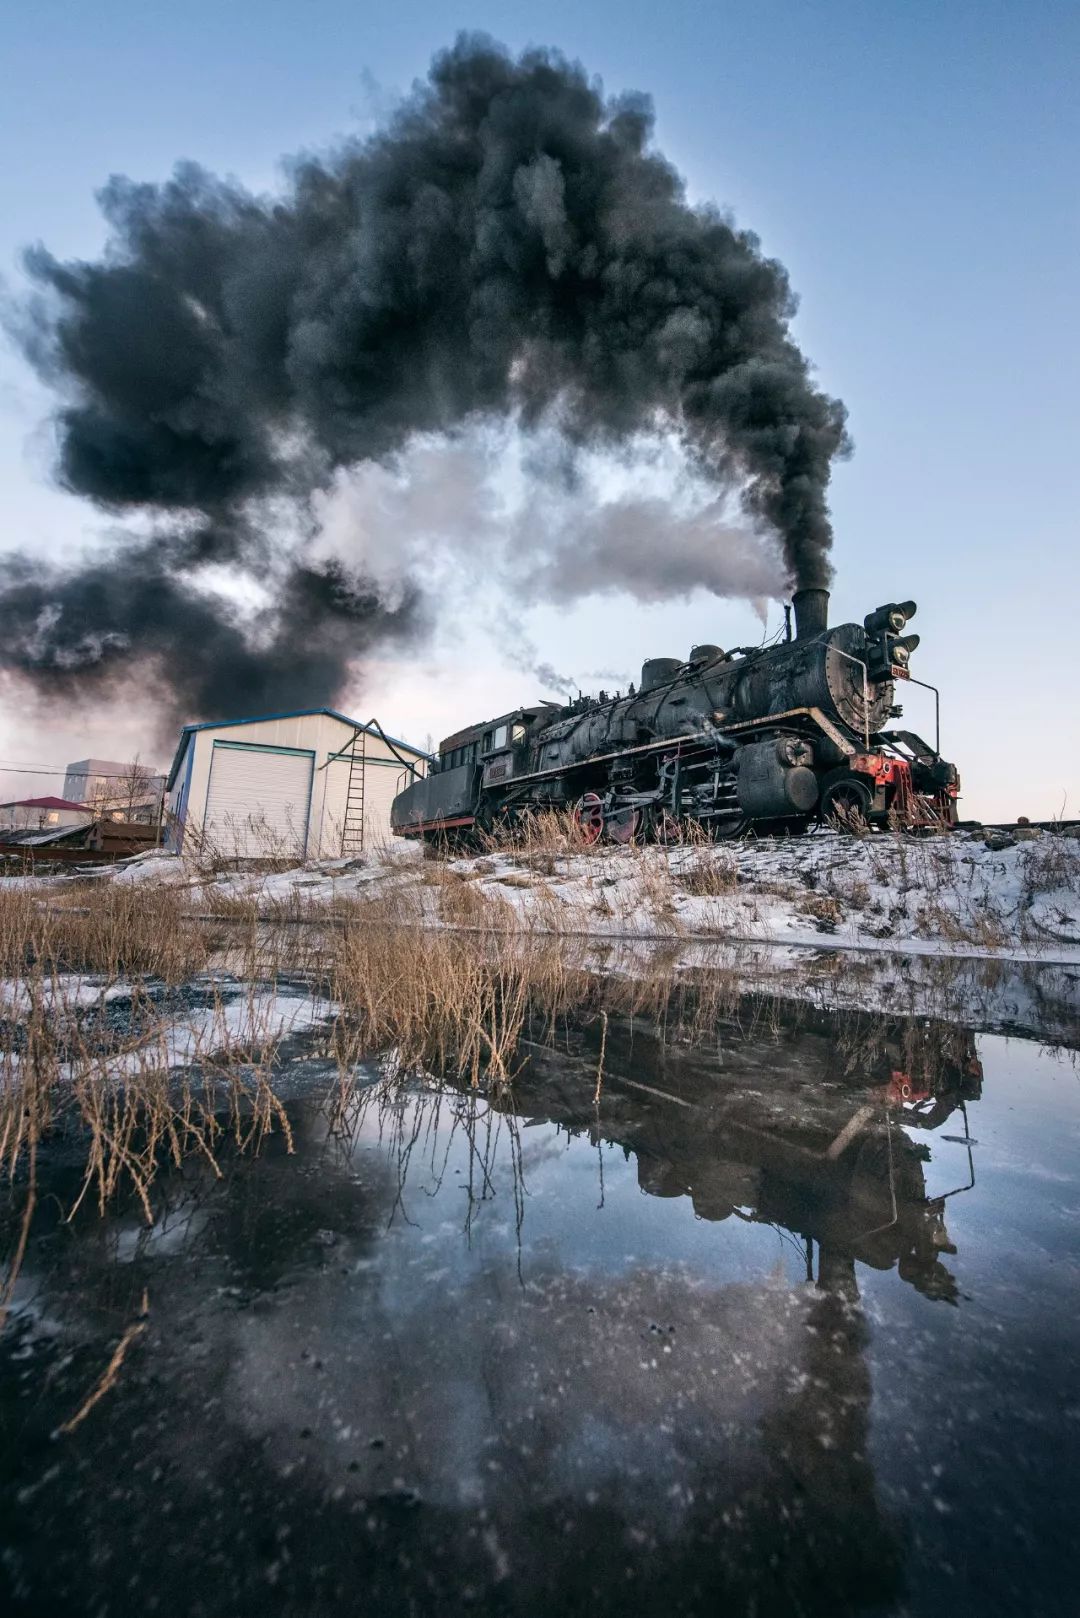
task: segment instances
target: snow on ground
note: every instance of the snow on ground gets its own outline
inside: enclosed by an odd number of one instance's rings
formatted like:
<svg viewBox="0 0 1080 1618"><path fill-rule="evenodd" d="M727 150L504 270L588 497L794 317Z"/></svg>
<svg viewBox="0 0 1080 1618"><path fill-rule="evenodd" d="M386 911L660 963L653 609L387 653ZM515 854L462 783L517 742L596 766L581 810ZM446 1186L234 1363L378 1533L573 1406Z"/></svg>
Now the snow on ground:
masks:
<svg viewBox="0 0 1080 1618"><path fill-rule="evenodd" d="M1080 962L1080 839L1034 830L1005 847L975 832L921 840L877 834L859 838L822 831L803 837L700 846L507 849L454 859L425 859L419 846L403 841L365 855L267 871L254 866L213 871L191 859L154 851L93 872L92 881L127 886L168 886L183 895L192 915L219 914L254 904L267 920L372 905L371 917L434 926L520 927L600 938L706 938L829 948L1063 962ZM34 889L45 904L67 877L0 878L0 893L10 885Z"/></svg>
<svg viewBox="0 0 1080 1618"><path fill-rule="evenodd" d="M433 925L524 925L531 929L603 937L713 937L756 942L1001 958L1080 961L1080 840L1040 831L1005 847L990 847L982 834L962 833L922 841L879 834L858 838L822 831L810 836L705 846L511 850L447 860L424 860L418 847L404 842L359 858L317 862L273 872L240 869L209 874L192 861L155 852L103 871L98 879L126 884L165 883L189 890L193 914L254 901L264 915L377 901L400 919Z"/></svg>
<svg viewBox="0 0 1080 1618"><path fill-rule="evenodd" d="M1070 1046L1080 1025L1080 840L1043 831L1002 847L968 832L923 842L876 835L858 839L824 832L798 839L666 848L514 849L448 860L428 859L408 842L358 857L268 871L253 868L209 871L196 862L155 852L97 871L92 881L138 888L163 884L178 889L187 914L223 916L255 908L268 924L344 913L380 925L411 924L569 934L586 942L585 963L611 975L646 975L658 960L673 972L729 971L745 992L774 993L813 1005L936 1017L1025 1034L1048 1029ZM336 1008L291 984L246 984L211 978L205 996L178 1010L162 1006L122 1059L174 1066L233 1050L265 1046L315 1028ZM68 1018L108 1011L123 1019L126 985L70 974L42 990ZM25 983L0 982L0 1019L20 1019L27 1009ZM42 904L53 904L59 878L19 878L11 883L34 888ZM76 895L78 904L93 905L93 883Z"/></svg>

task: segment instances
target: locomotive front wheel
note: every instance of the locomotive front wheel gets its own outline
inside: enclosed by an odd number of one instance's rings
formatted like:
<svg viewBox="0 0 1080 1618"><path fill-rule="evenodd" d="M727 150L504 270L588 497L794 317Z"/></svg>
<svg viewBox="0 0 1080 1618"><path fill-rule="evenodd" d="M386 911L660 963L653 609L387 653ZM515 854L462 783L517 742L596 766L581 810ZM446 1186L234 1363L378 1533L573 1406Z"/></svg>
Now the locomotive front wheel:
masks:
<svg viewBox="0 0 1080 1618"><path fill-rule="evenodd" d="M711 829L711 836L714 841L727 841L739 839L746 833L751 823L747 817L733 818L713 821Z"/></svg>
<svg viewBox="0 0 1080 1618"><path fill-rule="evenodd" d="M572 817L582 841L588 845L595 844L600 838L604 830L604 820L602 802L598 794L591 792L583 795L575 807Z"/></svg>
<svg viewBox="0 0 1080 1618"><path fill-rule="evenodd" d="M847 830L867 823L873 799L872 792L866 783L853 774L845 773L838 778L825 783L820 800L819 815L822 822Z"/></svg>

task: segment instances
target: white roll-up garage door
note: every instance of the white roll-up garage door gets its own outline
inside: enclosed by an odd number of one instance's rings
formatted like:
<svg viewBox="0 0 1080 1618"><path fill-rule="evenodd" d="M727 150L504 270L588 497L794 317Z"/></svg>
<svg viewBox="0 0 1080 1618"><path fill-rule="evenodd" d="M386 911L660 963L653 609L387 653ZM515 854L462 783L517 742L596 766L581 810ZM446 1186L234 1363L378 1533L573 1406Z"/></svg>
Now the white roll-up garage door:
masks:
<svg viewBox="0 0 1080 1618"><path fill-rule="evenodd" d="M305 857L314 761L313 752L214 740L203 830L212 849L226 855L301 858Z"/></svg>

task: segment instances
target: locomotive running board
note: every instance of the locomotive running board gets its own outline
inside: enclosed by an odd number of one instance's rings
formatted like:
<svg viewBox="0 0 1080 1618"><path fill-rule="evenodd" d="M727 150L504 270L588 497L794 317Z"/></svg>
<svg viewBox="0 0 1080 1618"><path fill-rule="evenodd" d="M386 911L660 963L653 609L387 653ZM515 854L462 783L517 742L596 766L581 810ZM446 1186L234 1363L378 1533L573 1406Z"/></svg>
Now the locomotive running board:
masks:
<svg viewBox="0 0 1080 1618"><path fill-rule="evenodd" d="M816 706L795 708L727 726L703 730L679 737L671 737L602 755L596 755L528 774L511 776L499 786L513 787L540 780L565 775L577 770L625 757L672 749L685 744L710 741L716 738L769 727L780 721L797 717L810 718L847 757L853 755L857 750Z"/></svg>
<svg viewBox="0 0 1080 1618"><path fill-rule="evenodd" d="M603 755L594 755L543 770L523 775L513 775L498 783L499 786L513 787L517 785L557 776L562 776L577 770L621 758L672 748L677 745L709 740L724 734L718 727L709 731L700 731L683 736L663 739L655 742L622 749Z"/></svg>
<svg viewBox="0 0 1080 1618"><path fill-rule="evenodd" d="M790 709L757 719L744 721L723 728L720 734L726 734L767 728L779 721L796 717L809 717L835 745L847 756L855 755L856 749L817 706L809 706Z"/></svg>

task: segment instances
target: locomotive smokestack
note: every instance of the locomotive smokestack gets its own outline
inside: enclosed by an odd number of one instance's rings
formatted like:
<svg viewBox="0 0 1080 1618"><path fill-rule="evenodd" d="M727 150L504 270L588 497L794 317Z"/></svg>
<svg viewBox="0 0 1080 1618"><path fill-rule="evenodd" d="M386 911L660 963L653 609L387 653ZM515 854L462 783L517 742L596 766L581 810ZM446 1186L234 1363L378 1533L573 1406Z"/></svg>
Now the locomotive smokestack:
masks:
<svg viewBox="0 0 1080 1618"><path fill-rule="evenodd" d="M806 587L795 592L792 598L796 627L796 639L812 639L826 632L828 625L828 607L830 591L822 587Z"/></svg>

